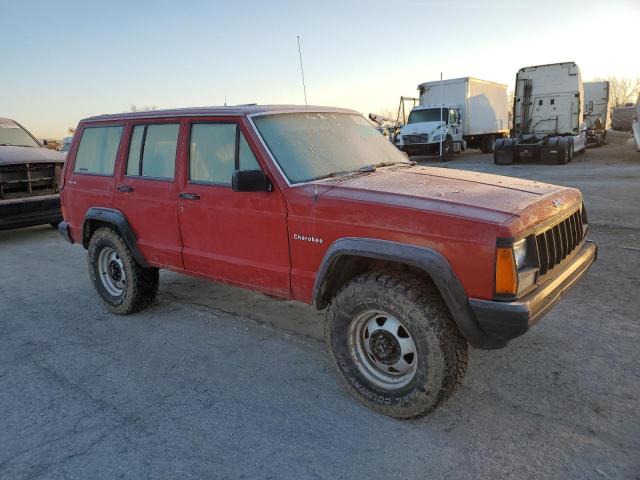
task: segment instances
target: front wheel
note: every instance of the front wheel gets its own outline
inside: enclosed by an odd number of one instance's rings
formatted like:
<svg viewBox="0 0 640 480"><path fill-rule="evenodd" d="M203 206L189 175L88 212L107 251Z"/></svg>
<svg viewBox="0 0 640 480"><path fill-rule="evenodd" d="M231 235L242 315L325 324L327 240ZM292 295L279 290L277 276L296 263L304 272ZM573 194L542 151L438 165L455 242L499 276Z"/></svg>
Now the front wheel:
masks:
<svg viewBox="0 0 640 480"><path fill-rule="evenodd" d="M448 136L447 136L444 141L442 147L442 161L450 161L453 159L454 151L454 143L452 137Z"/></svg>
<svg viewBox="0 0 640 480"><path fill-rule="evenodd" d="M90 276L93 284L106 308L113 313L124 315L142 310L151 303L156 296L159 284L159 272L157 268L143 268L137 263L123 239L118 233L109 228L100 228L92 235L88 249L88 263Z"/></svg>
<svg viewBox="0 0 640 480"><path fill-rule="evenodd" d="M351 395L371 409L396 418L415 418L429 413L448 398L463 381L467 363L467 344L452 319L439 293L427 279L411 274L399 272L373 272L354 278L337 294L327 312L325 339L340 376L344 380Z"/></svg>

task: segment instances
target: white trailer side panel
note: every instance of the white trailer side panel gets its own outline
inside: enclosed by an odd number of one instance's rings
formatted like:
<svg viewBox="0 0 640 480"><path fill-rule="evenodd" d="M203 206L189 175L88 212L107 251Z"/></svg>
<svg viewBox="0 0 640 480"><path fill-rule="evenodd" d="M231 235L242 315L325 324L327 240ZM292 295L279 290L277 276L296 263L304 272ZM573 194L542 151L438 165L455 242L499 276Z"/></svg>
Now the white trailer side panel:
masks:
<svg viewBox="0 0 640 480"><path fill-rule="evenodd" d="M471 78L468 83L467 108L468 123L466 125L465 135L477 135L495 133L499 132L506 133L508 129L507 86L503 85Z"/></svg>
<svg viewBox="0 0 640 480"><path fill-rule="evenodd" d="M427 82L420 85L420 105L428 105L457 107L461 109L463 131L465 136L501 133L508 133L507 85L500 84L468 77L439 81Z"/></svg>

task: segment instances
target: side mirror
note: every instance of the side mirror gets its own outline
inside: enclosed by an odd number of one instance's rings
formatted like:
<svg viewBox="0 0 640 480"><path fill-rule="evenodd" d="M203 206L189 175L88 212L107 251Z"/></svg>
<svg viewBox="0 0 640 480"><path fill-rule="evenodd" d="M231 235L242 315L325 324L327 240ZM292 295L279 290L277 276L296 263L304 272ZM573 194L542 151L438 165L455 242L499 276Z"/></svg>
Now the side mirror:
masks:
<svg viewBox="0 0 640 480"><path fill-rule="evenodd" d="M258 192L271 191L272 187L270 182L262 170L235 170L232 175L232 190L236 192Z"/></svg>

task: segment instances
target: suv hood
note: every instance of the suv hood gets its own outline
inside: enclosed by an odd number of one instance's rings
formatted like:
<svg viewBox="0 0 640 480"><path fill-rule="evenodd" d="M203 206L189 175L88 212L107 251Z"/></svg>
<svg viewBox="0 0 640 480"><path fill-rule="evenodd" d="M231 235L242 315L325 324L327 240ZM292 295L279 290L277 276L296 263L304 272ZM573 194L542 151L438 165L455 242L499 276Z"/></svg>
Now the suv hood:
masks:
<svg viewBox="0 0 640 480"><path fill-rule="evenodd" d="M65 161L65 154L43 147L28 147L6 146L0 146L0 165L27 163L44 163L59 162L61 163Z"/></svg>
<svg viewBox="0 0 640 480"><path fill-rule="evenodd" d="M417 210L429 211L501 224L535 204L544 200L546 213L555 215L560 207L563 210L576 207L581 201L581 196L578 190L522 179L446 168L393 166L379 169L374 173L349 175L321 181L326 186L332 183L336 184L322 195L324 197L390 205ZM529 217L525 223L533 219L528 215L524 215Z"/></svg>

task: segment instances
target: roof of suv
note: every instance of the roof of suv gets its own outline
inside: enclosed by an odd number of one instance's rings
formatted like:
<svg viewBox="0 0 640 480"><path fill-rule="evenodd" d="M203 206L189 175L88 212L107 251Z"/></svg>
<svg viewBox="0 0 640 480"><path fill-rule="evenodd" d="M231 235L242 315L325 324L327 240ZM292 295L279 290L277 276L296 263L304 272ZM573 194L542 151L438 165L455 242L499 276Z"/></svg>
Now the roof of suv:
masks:
<svg viewBox="0 0 640 480"><path fill-rule="evenodd" d="M360 114L353 110L340 108L317 106L289 105L254 105L222 106L198 107L158 110L112 114L106 114L85 118L82 122L90 121L135 119L144 118L171 117L210 116L245 116L261 114L277 113L314 112L326 112Z"/></svg>

